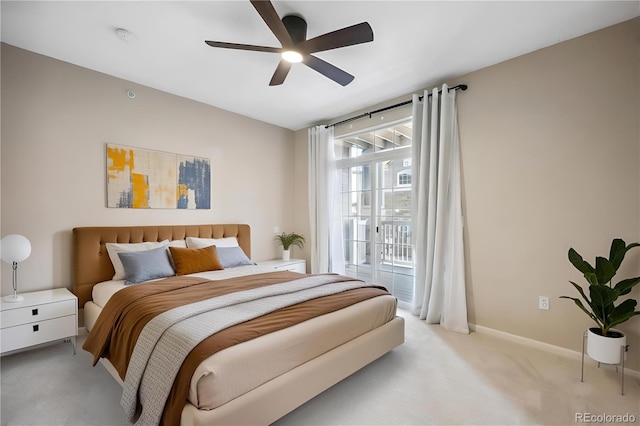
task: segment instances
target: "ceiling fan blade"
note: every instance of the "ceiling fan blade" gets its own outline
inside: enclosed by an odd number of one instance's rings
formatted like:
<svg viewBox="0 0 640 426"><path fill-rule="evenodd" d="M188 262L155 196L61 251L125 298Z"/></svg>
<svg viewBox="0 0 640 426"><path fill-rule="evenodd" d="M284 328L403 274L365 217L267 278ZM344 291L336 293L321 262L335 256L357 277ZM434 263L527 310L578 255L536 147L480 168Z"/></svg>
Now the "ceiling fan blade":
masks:
<svg viewBox="0 0 640 426"><path fill-rule="evenodd" d="M325 61L311 55L304 55L303 62L304 63L311 68L343 86L345 86L351 82L356 77Z"/></svg>
<svg viewBox="0 0 640 426"><path fill-rule="evenodd" d="M302 42L295 46L305 53L311 53L329 50L373 41L374 37L371 26L366 21L362 23L331 32Z"/></svg>
<svg viewBox="0 0 640 426"><path fill-rule="evenodd" d="M292 65L293 64L285 60L281 60L278 65L275 71L269 84L271 86L281 85L284 81L290 70Z"/></svg>
<svg viewBox="0 0 640 426"><path fill-rule="evenodd" d="M257 51L265 52L280 53L282 49L280 48L261 46L251 45L232 43L212 41L205 41L206 44L212 47L225 48L242 50Z"/></svg>
<svg viewBox="0 0 640 426"><path fill-rule="evenodd" d="M289 33L275 10L275 9L270 1L262 0L251 0L251 3L275 36L280 42L283 48L289 48L293 46L293 42Z"/></svg>

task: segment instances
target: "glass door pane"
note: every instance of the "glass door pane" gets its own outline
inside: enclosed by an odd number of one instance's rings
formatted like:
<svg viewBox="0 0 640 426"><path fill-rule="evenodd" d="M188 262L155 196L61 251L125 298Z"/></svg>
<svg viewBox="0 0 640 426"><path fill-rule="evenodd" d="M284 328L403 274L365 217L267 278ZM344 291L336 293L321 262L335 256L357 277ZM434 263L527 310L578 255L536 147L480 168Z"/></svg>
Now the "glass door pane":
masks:
<svg viewBox="0 0 640 426"><path fill-rule="evenodd" d="M370 168L369 164L343 169L341 186L342 190L342 215L344 234L345 267L347 275L371 282L371 254L370 241L371 211L371 183L369 174Z"/></svg>
<svg viewBox="0 0 640 426"><path fill-rule="evenodd" d="M413 252L411 210L411 158L405 158L376 162L377 171L376 194L377 205L376 210L376 229L375 236L376 246L374 266L374 275L379 283L390 289L399 300L409 302L413 301Z"/></svg>

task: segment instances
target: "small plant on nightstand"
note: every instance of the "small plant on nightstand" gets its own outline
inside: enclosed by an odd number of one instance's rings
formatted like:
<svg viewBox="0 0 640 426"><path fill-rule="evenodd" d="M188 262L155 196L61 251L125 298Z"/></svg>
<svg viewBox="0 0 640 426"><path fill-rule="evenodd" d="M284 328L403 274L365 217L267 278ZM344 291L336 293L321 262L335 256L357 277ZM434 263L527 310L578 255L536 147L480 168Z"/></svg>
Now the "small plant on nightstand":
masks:
<svg viewBox="0 0 640 426"><path fill-rule="evenodd" d="M283 232L273 238L283 247L283 260L289 260L290 256L290 249L292 246L296 246L302 249L304 245L305 241L305 237L302 235L294 232L288 233Z"/></svg>

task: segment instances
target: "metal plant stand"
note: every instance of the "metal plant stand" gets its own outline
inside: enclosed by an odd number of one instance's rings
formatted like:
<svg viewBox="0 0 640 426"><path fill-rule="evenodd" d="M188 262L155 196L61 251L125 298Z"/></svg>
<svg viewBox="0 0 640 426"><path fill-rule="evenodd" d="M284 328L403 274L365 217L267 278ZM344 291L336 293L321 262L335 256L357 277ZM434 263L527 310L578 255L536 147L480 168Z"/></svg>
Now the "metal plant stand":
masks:
<svg viewBox="0 0 640 426"><path fill-rule="evenodd" d="M628 345L624 345L620 347L620 355L621 363L620 361L621 369L621 395L624 395L624 372L625 354L628 350ZM585 351L586 347L585 344L587 337L587 331L585 330L583 334L582 345L582 360L581 371L581 382L584 382L584 365ZM616 372L618 372L618 365L620 364L615 364L616 368ZM600 368L600 362L598 362L598 368Z"/></svg>

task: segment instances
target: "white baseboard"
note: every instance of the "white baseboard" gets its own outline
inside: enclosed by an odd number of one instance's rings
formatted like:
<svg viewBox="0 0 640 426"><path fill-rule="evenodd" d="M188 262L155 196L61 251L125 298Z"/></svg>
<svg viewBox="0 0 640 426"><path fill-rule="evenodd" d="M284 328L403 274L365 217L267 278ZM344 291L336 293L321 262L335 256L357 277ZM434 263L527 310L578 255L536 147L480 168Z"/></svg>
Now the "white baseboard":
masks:
<svg viewBox="0 0 640 426"><path fill-rule="evenodd" d="M580 352L528 338L512 334L475 324L468 324L471 331L496 337L523 345L575 359L581 359L582 353ZM625 374L640 380L640 372L625 367ZM596 362L586 356L585 357L585 362L596 364Z"/></svg>

